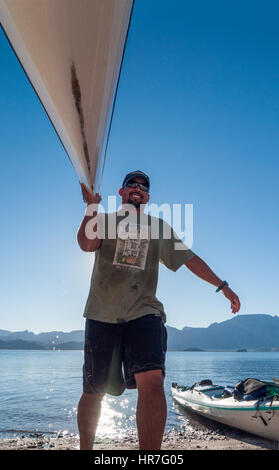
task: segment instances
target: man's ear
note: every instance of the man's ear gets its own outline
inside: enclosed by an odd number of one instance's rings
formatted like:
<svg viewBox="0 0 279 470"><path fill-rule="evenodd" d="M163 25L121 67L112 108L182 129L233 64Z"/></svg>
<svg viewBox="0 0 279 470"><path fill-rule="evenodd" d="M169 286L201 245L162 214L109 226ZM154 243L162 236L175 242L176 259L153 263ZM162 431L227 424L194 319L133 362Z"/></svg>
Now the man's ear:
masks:
<svg viewBox="0 0 279 470"><path fill-rule="evenodd" d="M150 198L150 194L148 194L147 202L149 202Z"/></svg>
<svg viewBox="0 0 279 470"><path fill-rule="evenodd" d="M123 188L121 187L119 190L119 194L122 198L123 191Z"/></svg>

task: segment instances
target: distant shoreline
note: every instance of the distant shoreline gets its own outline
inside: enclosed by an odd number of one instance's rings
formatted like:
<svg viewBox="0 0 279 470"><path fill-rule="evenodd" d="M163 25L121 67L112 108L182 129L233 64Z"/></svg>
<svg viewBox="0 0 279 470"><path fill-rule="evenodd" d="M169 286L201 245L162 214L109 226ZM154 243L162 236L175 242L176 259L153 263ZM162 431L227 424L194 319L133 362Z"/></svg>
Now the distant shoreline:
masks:
<svg viewBox="0 0 279 470"><path fill-rule="evenodd" d="M219 323L215 322L206 327L184 327L180 330L166 324L168 343L168 351L203 352L268 352L279 351L279 317L266 314L241 314ZM84 330L74 330L69 332L55 331L42 332L37 334L27 330L21 331L13 331L5 330L0 328L0 349L7 349L20 350L28 349L35 350L49 350L53 349L68 350L83 350L84 340Z"/></svg>
<svg viewBox="0 0 279 470"><path fill-rule="evenodd" d="M167 349L167 352L185 352L183 353L192 352L198 352L202 353L215 352L237 352L241 353L245 352L249 353L253 352L257 353L262 352L262 353L267 352L265 353L272 352L279 352L279 348L274 348L244 349L239 350L237 349L200 349L196 348L178 349L174 349L170 348L172 349ZM40 346L38 347L32 346L34 347L6 347L0 344L0 350L7 351L51 351L55 352L64 351L83 351L83 346L71 347L67 347L58 344L58 345L51 347Z"/></svg>

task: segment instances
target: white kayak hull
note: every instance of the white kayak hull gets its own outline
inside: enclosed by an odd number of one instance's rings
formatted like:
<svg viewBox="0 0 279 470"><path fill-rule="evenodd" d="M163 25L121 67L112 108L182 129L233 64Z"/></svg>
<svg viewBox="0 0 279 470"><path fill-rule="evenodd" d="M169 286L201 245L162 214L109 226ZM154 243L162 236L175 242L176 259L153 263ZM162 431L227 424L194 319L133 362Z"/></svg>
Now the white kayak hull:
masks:
<svg viewBox="0 0 279 470"><path fill-rule="evenodd" d="M257 406L258 400L237 400L233 397L220 398L215 396L221 393L222 387L216 388L210 392L209 387L196 387L192 390L181 390L173 386L171 390L174 399L179 405L207 418L267 439L275 441L279 441L279 401L273 401L272 405L269 397L260 403L257 411Z"/></svg>
<svg viewBox="0 0 279 470"><path fill-rule="evenodd" d="M127 35L134 0L0 0L0 22L23 68L38 96L64 147L81 181L99 191L104 155L104 145L107 139Z"/></svg>

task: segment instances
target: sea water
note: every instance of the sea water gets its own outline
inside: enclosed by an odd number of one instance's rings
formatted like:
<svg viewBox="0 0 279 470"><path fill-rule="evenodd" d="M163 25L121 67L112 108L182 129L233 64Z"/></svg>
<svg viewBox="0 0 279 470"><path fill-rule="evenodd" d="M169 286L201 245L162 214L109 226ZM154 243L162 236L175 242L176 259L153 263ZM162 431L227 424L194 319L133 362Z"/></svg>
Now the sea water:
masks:
<svg viewBox="0 0 279 470"><path fill-rule="evenodd" d="M65 435L78 433L76 420L78 403L82 390L82 375L83 351L70 351L0 350L0 438L29 434L39 432L44 434L60 432ZM173 402L171 392L171 383L176 382L180 385L190 385L203 379L211 379L214 384L225 385L234 385L240 380L250 377L268 380L279 375L279 352L175 352L169 351L166 358L166 368L165 387L168 409L166 431L178 428L185 423L186 418L177 405ZM97 433L98 440L109 439L116 437L124 437L136 431L136 414L137 390L126 390L123 395L116 397L106 395L102 404L102 411Z"/></svg>

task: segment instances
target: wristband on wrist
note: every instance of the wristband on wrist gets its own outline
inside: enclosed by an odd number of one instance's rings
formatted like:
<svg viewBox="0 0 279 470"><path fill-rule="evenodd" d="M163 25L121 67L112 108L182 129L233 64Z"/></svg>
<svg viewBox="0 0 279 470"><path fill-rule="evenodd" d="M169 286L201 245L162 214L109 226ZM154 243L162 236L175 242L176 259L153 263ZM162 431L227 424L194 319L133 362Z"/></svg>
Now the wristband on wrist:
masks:
<svg viewBox="0 0 279 470"><path fill-rule="evenodd" d="M216 290L216 292L218 292L224 288L224 287L229 285L227 281L223 281L223 282Z"/></svg>

